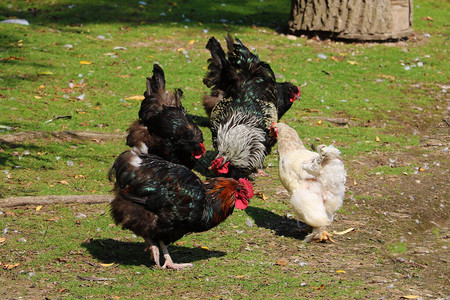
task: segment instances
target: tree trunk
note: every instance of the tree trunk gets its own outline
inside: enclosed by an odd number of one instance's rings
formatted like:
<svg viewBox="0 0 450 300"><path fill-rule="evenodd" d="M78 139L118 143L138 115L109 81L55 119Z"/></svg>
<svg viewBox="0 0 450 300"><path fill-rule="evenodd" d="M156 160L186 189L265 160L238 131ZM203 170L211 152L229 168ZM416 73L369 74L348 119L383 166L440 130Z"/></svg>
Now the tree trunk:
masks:
<svg viewBox="0 0 450 300"><path fill-rule="evenodd" d="M326 34L332 37L336 38L360 40L378 40L399 39L404 38L411 34L412 14L412 0L291 0L291 10L289 23L289 29L292 34L307 33L317 33Z"/></svg>

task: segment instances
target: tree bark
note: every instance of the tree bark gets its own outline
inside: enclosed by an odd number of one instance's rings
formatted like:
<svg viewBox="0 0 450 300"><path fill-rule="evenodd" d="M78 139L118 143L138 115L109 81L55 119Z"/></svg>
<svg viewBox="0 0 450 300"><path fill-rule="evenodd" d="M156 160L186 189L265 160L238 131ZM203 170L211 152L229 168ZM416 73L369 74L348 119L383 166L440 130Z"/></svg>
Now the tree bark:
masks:
<svg viewBox="0 0 450 300"><path fill-rule="evenodd" d="M291 0L291 10L289 23L289 29L292 34L309 33L318 33L327 34L331 37L346 39L369 40L383 40L404 38L411 34L412 16L412 0Z"/></svg>

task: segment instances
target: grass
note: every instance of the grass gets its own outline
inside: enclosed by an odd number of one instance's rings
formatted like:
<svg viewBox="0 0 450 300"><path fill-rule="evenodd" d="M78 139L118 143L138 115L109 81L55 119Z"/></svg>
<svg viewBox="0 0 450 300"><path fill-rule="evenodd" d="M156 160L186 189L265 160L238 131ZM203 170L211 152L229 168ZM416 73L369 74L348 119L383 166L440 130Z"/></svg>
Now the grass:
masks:
<svg viewBox="0 0 450 300"><path fill-rule="evenodd" d="M282 289L284 297L296 297L300 294L306 297L329 292L337 296L343 296L362 283L358 280L341 279L335 269L321 273L306 264L275 265L267 256L271 248L279 247L294 247L300 251L308 247L291 239L281 237L277 244L273 244L267 236L268 229L261 227L249 231L244 222L249 216L242 212L236 212L232 220L228 220L216 228L203 234L195 234L184 238L171 247L172 256L179 261L186 260L186 254L195 265L196 272L179 272L175 275L163 270L149 269L148 254L143 255L142 250L144 246L140 238L134 236L128 231L120 230L111 224L111 220L106 212L107 205L94 205L87 209L83 206L48 206L41 209L14 209L14 218L1 226L11 231L8 235L8 247L15 250L6 255L2 261L3 265L9 263L20 263L18 275L13 279L20 282L32 282L38 286L50 286L50 295L77 295L85 297L101 297L106 291L111 290L110 297L141 297L151 291L154 297L166 295L167 291L153 289L160 286L177 286L177 291L171 294L173 298L196 295L195 290L200 290L212 297L229 297L227 290L239 290L243 297L262 297L266 295L278 295ZM239 237L249 241L249 246L244 248L239 240L226 238L230 235L238 233ZM110 280L96 282L79 280L77 276L103 278ZM325 290L321 292L313 288L320 288L323 284ZM222 268L224 261L230 266L226 269ZM214 249L227 249L225 253ZM10 273L5 275L12 279ZM50 268L52 273L46 272Z"/></svg>
<svg viewBox="0 0 450 300"><path fill-rule="evenodd" d="M397 44L347 43L309 40L303 37L291 41L275 31L285 26L289 13L289 1L212 1L147 1L146 5L125 1L38 1L5 1L0 4L0 19L26 18L31 25L25 26L0 23L0 131L1 135L31 131L77 130L123 134L136 117L141 103L132 97L142 95L154 63L160 63L166 74L168 88L181 88L184 92L183 104L201 125L208 151L212 151L211 134L202 121L206 116L201 106L202 95L208 91L202 83L209 54L204 48L209 37L214 36L223 41L227 29L271 64L278 79L290 81L302 86L302 99L282 119L297 130L307 144L333 143L341 149L345 161L362 161L365 172L348 173L359 182L375 174L392 175L412 174L417 165L402 164L392 168L387 165L373 167L367 157L376 153L386 156L419 145L422 131L435 117L437 95L448 82L448 2L425 0L414 2L414 27L416 39ZM290 298L373 297L375 288L362 279L357 268L343 262L339 269L347 270L347 275L318 262L320 257L305 257L305 253L316 253L316 246L299 243L299 237L282 226L296 226L292 218L283 218L292 210L277 180L258 179L255 187L270 200L253 199L247 212L235 212L232 218L211 231L185 237L169 248L176 261L194 261L196 271L168 272L151 268L148 253L143 253L143 240L112 225L107 204L85 205L55 205L1 210L0 223L5 241L0 240L1 264L4 269L15 264L0 280L11 291L15 285L26 287L20 296L31 298L44 295L48 297L139 298L151 293L154 297L253 298L273 297ZM107 172L115 157L126 148L123 139L101 141L85 140L60 141L49 137L42 140L33 139L0 145L0 198L19 196L108 194L112 186L107 179ZM372 196L351 195L352 201L339 212L343 219L353 217L362 206L354 206L359 201L372 202ZM276 179L277 158L275 150L266 160L267 172ZM408 250L402 243L386 244L389 253L403 253ZM338 126L326 119L343 118L353 122L347 126ZM115 280L97 281L81 280L77 275L84 277L103 277ZM333 253L328 259L340 263L339 253ZM385 262L380 250L373 261ZM278 257L288 259L288 264L277 264ZM419 119L417 112L429 111ZM327 59L318 59L318 53L326 55ZM70 116L48 122L56 116ZM255 224L251 227L245 224L248 219Z"/></svg>

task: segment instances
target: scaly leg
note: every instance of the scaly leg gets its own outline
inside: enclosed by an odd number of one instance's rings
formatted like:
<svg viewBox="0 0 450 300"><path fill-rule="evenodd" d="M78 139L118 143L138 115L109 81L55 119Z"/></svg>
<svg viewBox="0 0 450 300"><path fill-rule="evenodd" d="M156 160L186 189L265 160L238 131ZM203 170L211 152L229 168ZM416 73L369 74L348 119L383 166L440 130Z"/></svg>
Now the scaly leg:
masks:
<svg viewBox="0 0 450 300"><path fill-rule="evenodd" d="M160 254L158 246L150 239L148 238L144 238L145 242L147 246L145 249L145 251L146 251L150 249L152 253L153 258L155 262L158 267L161 267L160 262Z"/></svg>
<svg viewBox="0 0 450 300"><path fill-rule="evenodd" d="M162 266L163 270L165 268L178 270L184 268L193 266L193 264L189 263L177 264L173 262L169 254L167 246L165 245L163 241L160 241L159 243L164 255L165 261L164 265Z"/></svg>

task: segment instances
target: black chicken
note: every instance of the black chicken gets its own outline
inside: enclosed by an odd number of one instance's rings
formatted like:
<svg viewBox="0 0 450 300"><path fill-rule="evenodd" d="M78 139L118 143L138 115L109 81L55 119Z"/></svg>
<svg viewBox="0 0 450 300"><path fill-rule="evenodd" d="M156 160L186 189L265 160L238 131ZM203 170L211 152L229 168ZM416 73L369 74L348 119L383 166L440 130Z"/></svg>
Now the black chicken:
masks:
<svg viewBox="0 0 450 300"><path fill-rule="evenodd" d="M227 176L236 178L249 176L250 174L262 169L265 157L271 150L276 141L270 134L270 125L277 122L292 105L293 101L300 96L300 89L290 83L276 83L274 74L270 66L262 61L236 38L236 43L229 34L226 39L228 51L226 55L219 42L213 37L209 39L206 48L210 51L212 58L208 60L208 72L203 81L206 86L212 88L211 94L204 97L204 107L210 118L213 146L218 151L217 155L210 168L216 175Z"/></svg>
<svg viewBox="0 0 450 300"><path fill-rule="evenodd" d="M150 249L156 264L160 266L159 246L163 252L165 261L162 268L180 269L193 264L174 264L167 249L167 245L190 233L206 231L216 226L232 214L234 208L245 209L253 195L253 189L251 183L245 179L215 178L202 182L194 173L184 166L172 163L151 154L143 154L136 148L122 153L115 161L109 175L111 181L115 178L115 197L111 204L111 214L117 225L121 224L124 229L130 229L136 234L143 237L147 246L146 250Z"/></svg>
<svg viewBox="0 0 450 300"><path fill-rule="evenodd" d="M139 114L139 120L132 123L128 130L127 143L128 146L137 148L143 153L149 153L157 155L171 162L182 164L192 169L198 159L202 156L205 151L202 132L187 114L181 103L182 91L177 88L173 93L165 91L165 78L164 73L161 67L156 64L153 67L153 76L147 79L147 88L144 94L145 98L142 102Z"/></svg>

